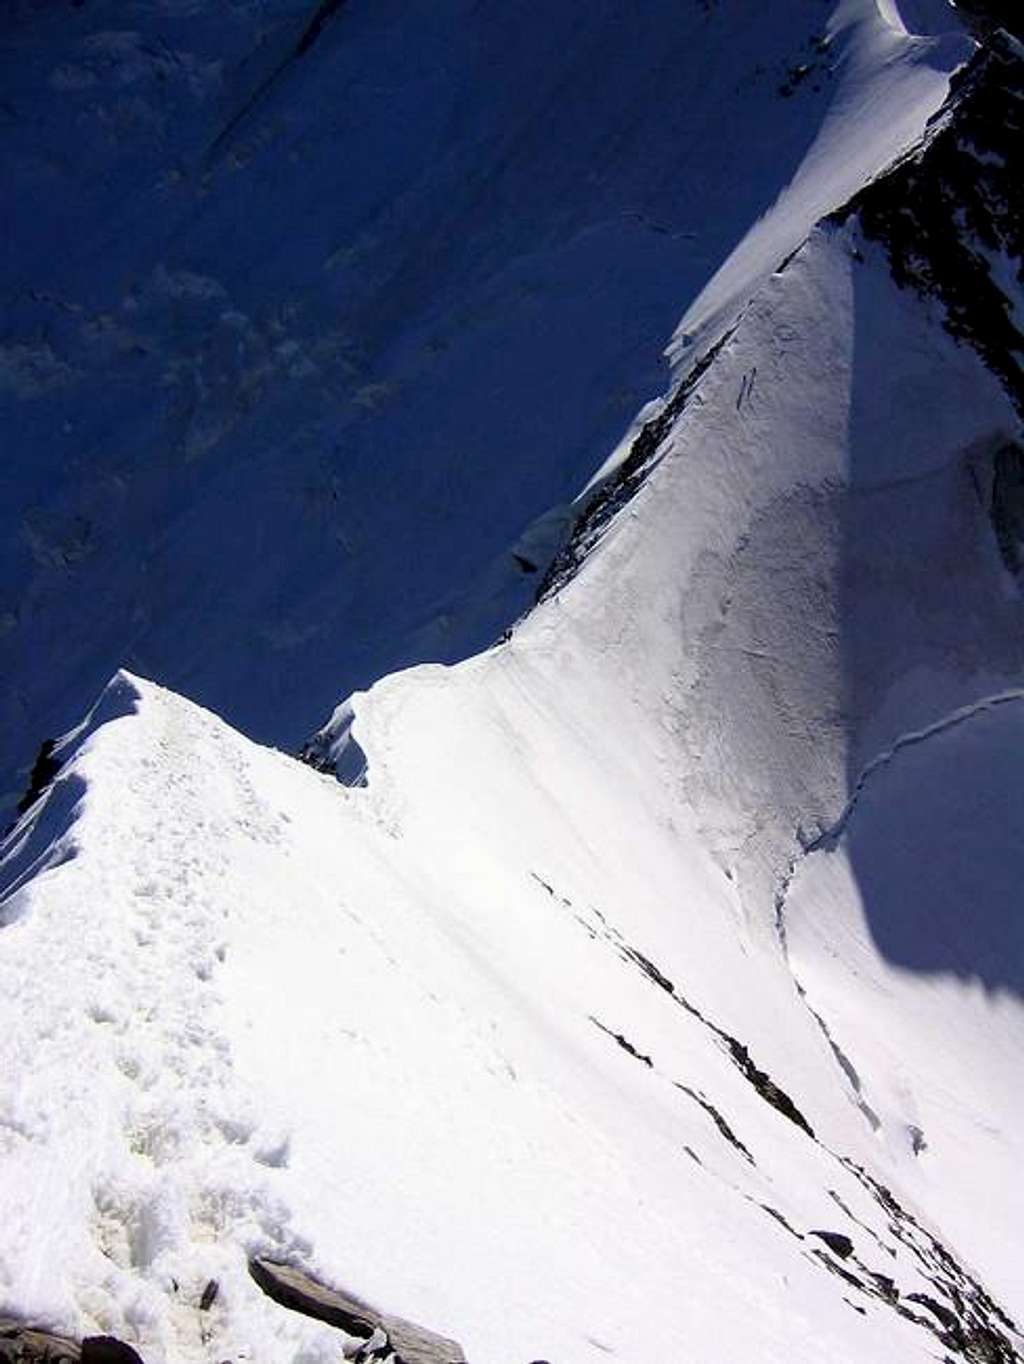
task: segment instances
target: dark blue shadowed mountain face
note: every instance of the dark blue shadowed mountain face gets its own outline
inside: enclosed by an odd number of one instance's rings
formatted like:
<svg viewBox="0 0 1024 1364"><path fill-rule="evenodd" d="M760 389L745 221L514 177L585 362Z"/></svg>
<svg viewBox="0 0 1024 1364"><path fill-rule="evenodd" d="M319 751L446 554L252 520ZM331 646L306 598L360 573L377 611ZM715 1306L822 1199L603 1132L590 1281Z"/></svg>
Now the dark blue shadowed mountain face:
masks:
<svg viewBox="0 0 1024 1364"><path fill-rule="evenodd" d="M566 507L646 403L667 386L662 351L680 314L793 174L829 108L842 58L823 41L828 5L658 1L652 4L395 3L198 5L181 0L14 5L3 26L0 155L5 222L0 269L0 381L4 445L0 482L0 754L11 804L42 738L66 728L119 664L134 668L203 700L257 738L295 747L345 691L410 662L454 659L489 642L527 606L566 529Z"/></svg>

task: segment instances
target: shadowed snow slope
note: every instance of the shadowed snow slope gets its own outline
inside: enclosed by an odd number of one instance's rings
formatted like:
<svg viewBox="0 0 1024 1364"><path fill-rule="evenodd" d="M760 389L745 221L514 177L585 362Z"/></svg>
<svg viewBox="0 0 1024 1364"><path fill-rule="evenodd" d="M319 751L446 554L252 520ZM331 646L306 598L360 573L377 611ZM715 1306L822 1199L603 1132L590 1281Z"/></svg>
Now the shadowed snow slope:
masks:
<svg viewBox="0 0 1024 1364"><path fill-rule="evenodd" d="M770 211L699 305L690 330L709 334L812 225L917 136L969 46L962 34L913 38L872 0L749 0L559 3L348 1L308 40L309 0L240 0L212 7L173 0L93 0L76 8L18 0L4 17L1 139L6 215L1 274L0 384L6 449L0 479L0 782L10 805L42 737L65 730L114 669L125 662L212 705L256 737L295 746L338 694L411 662L455 659L491 641L522 608L564 531L568 506L646 402L665 389L661 352L681 314L761 215Z"/></svg>

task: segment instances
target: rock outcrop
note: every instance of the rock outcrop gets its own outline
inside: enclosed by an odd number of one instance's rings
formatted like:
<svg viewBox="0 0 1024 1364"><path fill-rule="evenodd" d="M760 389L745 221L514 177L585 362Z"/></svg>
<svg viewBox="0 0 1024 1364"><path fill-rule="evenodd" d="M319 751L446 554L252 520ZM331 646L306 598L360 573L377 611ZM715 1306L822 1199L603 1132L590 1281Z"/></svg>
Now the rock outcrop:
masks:
<svg viewBox="0 0 1024 1364"><path fill-rule="evenodd" d="M104 1336L85 1337L81 1343L14 1319L0 1318L0 1364L144 1364L140 1356L131 1346L112 1337Z"/></svg>
<svg viewBox="0 0 1024 1364"><path fill-rule="evenodd" d="M466 1364L466 1358L458 1343L399 1317L378 1310L353 1294L326 1286L295 1267L255 1257L249 1264L251 1276L267 1295L282 1306L325 1322L369 1342L375 1332L382 1331L387 1339L388 1350L394 1352L401 1364Z"/></svg>

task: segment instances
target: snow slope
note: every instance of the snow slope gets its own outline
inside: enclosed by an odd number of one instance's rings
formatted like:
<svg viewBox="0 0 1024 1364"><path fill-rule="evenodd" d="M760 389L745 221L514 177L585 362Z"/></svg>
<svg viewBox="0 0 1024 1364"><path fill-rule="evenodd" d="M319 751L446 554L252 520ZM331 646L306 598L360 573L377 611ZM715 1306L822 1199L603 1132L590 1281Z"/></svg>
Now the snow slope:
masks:
<svg viewBox="0 0 1024 1364"><path fill-rule="evenodd" d="M519 745L546 722L564 725L608 769L588 782L570 780L551 802L551 811L573 810L633 774L631 811L610 822L632 840L653 802L658 824L677 830L687 826L736 891L735 911L755 947L750 961L725 973L741 1000L756 1002L746 1018L723 986L702 900L664 926L676 948L701 918L695 979L683 975L687 996L715 981L716 1012L733 1035L755 1038L771 1074L806 1074L808 1089L787 1085L818 1132L826 1120L810 1108L814 1065L799 1066L800 1044L766 1004L774 971L781 991L795 991L840 1077L866 1139L859 1156L886 1181L920 1201L993 1286L1016 1303L1023 1287L1014 1249L1021 1212L1014 1171L1020 1165L1015 1068L1022 1047L1017 729L1024 646L1018 571L994 510L1003 454L1020 439L1012 385L986 370L974 346L954 341L943 292L895 286L885 245L866 237L856 216L821 227L752 300L701 376L651 422L646 481L604 525L601 508L579 523L572 578L516 631L480 686L479 704L516 714L498 679L506 668L533 709L529 723L505 719ZM351 732L369 758L370 789L377 782L378 712L400 717L386 763L404 764L407 751L436 742L438 698L423 699L425 674L378 685L346 708L319 739L322 750ZM1019 317L1019 264L977 246ZM435 757L434 769L475 706L459 693ZM530 816L505 791L498 806L515 832ZM486 767L489 783L514 760L494 754ZM972 127L973 155L985 166L992 154ZM921 180L931 175L928 143L919 159ZM468 760L482 744L475 734L459 752Z"/></svg>
<svg viewBox="0 0 1024 1364"><path fill-rule="evenodd" d="M275 752L257 748L194 705L124 674L110 686L45 803L23 822L3 870L33 864L33 878L4 902L3 1072L21 1079L2 1099L6 1186L0 1262L3 1301L66 1331L109 1330L137 1344L146 1359L336 1359L338 1338L264 1302L244 1271L245 1252L285 1256L462 1339L469 1359L650 1360L686 1349L694 1359L934 1359L937 1341L912 1292L947 1302L951 1271L928 1237L944 1238L942 1198L926 1199L894 1117L881 1147L850 1098L844 1076L781 961L744 922L735 892L620 734L595 745L583 717L543 715L529 682L549 662L518 645L453 670L423 669L381 687L360 720L375 772L368 789L348 790ZM766 1101L732 1060L731 1037L792 1096L817 1138ZM884 1166L914 1224L901 1222L858 1166ZM909 1318L839 1275L894 1279ZM844 1263L809 1232L849 1234L856 1256ZM214 1311L201 1316L197 1299L210 1276L222 1284ZM1013 1339L983 1304L980 1317ZM946 1129L928 1114L930 1141Z"/></svg>
<svg viewBox="0 0 1024 1364"><path fill-rule="evenodd" d="M614 0L587 4L347 3L312 34L308 0L241 0L213 8L175 0L95 0L72 8L18 0L5 19L0 56L6 76L0 124L6 217L1 273L0 394L5 435L0 487L0 753L9 806L42 738L64 731L118 665L128 664L213 706L256 737L295 747L338 695L409 662L457 659L490 642L530 601L537 577L563 536L570 503L666 380L661 351L684 310L694 332L726 314L810 229L917 135L970 46L962 35L907 36L892 4L663 0L627 12Z"/></svg>

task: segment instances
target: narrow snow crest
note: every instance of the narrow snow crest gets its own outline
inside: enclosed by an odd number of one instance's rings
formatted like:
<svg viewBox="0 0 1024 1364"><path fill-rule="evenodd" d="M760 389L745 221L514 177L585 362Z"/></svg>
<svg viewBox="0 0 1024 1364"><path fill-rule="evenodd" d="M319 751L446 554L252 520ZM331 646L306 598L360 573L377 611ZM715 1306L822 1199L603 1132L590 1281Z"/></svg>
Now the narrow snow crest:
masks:
<svg viewBox="0 0 1024 1364"><path fill-rule="evenodd" d="M146 1364L208 1358L212 1340L224 1355L243 1357L262 1332L276 1341L277 1359L336 1360L339 1335L274 1310L247 1277L246 1254L291 1255L309 1248L291 1233L273 1173L287 1158L287 1129L259 1118L236 1078L220 1014L224 1003L214 978L227 954L227 920L245 874L237 840L272 842L278 826L246 778L241 745L210 715L123 671L114 677L82 724L57 745L62 770L8 838L1 863L6 887L0 936L0 1151L6 1175L0 1231L0 1309L72 1336L107 1333L146 1344ZM215 1309L201 1312L199 1302L212 1280L221 1285ZM215 793L235 787L243 804L229 812Z"/></svg>
<svg viewBox="0 0 1024 1364"><path fill-rule="evenodd" d="M17 892L22 885L46 869L74 856L78 848L72 832L87 785L72 760L84 750L90 737L106 724L135 713L142 695L137 679L125 670L119 670L78 725L48 746L47 765L56 768L56 775L37 792L28 792L34 798L0 841L0 924L11 922L18 914Z"/></svg>

